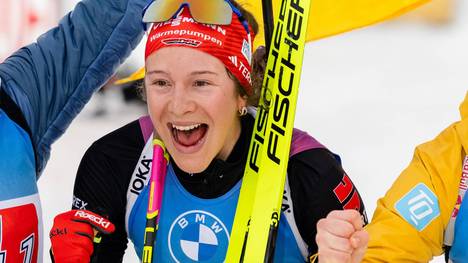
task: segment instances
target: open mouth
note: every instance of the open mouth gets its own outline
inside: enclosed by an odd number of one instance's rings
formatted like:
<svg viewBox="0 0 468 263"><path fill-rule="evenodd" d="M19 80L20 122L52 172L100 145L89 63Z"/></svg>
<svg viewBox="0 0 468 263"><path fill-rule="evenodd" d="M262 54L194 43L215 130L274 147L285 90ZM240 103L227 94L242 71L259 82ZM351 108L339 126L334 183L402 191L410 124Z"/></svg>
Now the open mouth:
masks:
<svg viewBox="0 0 468 263"><path fill-rule="evenodd" d="M202 141L205 136L208 129L208 125L203 123L188 125L177 125L171 123L167 124L172 131L172 135L175 142L185 147L189 147L197 145Z"/></svg>

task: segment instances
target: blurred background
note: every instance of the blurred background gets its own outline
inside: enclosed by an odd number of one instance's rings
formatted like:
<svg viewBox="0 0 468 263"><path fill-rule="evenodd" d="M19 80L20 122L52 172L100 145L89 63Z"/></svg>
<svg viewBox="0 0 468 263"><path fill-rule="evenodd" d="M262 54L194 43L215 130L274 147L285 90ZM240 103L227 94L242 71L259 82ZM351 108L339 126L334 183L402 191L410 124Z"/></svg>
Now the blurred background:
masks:
<svg viewBox="0 0 468 263"><path fill-rule="evenodd" d="M458 106L464 98L468 85L468 2L459 0L433 0L430 4L392 21L308 44L306 48L301 86L296 117L296 127L305 130L342 157L344 167L360 191L370 217L373 213L377 199L382 196L394 180L410 161L415 146L434 137L444 128L459 118ZM53 145L51 158L39 184L43 208L45 231L49 231L54 215L69 209L71 205L74 176L82 156L93 141L113 130L145 114L145 105L135 97L134 86L116 87L111 82L97 93L61 139ZM0 61L20 47L33 41L40 34L56 24L60 18L74 7L77 0L0 0ZM139 46L113 79L128 75L143 65L143 45ZM129 244L125 262L137 262L133 247ZM50 247L49 238L45 238L45 248ZM444 262L440 256L432 262ZM48 252L43 260L49 263Z"/></svg>

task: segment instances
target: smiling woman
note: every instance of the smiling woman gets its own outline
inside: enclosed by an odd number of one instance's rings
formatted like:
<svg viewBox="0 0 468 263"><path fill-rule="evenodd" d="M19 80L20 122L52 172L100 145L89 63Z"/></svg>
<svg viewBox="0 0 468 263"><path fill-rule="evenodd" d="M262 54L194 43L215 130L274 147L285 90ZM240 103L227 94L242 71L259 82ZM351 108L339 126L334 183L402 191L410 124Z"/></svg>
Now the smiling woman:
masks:
<svg viewBox="0 0 468 263"><path fill-rule="evenodd" d="M157 262L224 262L229 241L249 148L248 144L252 135L255 112L265 61L265 48L251 49L258 28L251 15L229 0L213 0L219 8L230 10L224 17L206 22L207 17L197 17L194 9L199 1L167 1L160 8L171 8L170 18L162 18L167 12L155 12L155 6L165 1L154 1L147 9L143 21L150 23L145 54L146 74L144 88L149 114L99 139L88 150L82 160L75 183L74 195L79 204L86 203L86 207L73 207L77 209L87 209L106 217L115 224L115 233L102 237L93 254L93 262L121 262L129 238L133 243L138 255L142 255L149 194L153 194L148 185L152 157L152 137L163 140L169 154L169 160L162 198L154 257ZM315 223L335 209L356 209L365 216L363 203L356 189L342 168L338 158L308 134L295 129L292 140L282 218L278 234L275 259L282 262L301 262L317 252ZM89 244L75 244L71 238L54 236L76 252ZM79 228L73 220L62 220L70 214L64 213L57 217L71 228Z"/></svg>
<svg viewBox="0 0 468 263"><path fill-rule="evenodd" d="M206 169L213 159L218 158L225 161L229 155L240 135L241 127L239 116L239 110L246 106L246 99L237 92L234 81L229 77L222 62L209 54L193 49L181 47L170 47L162 49L148 57L146 61L147 75L145 82L149 113L157 133L165 143L167 148L177 165L183 170L190 173L199 173Z"/></svg>

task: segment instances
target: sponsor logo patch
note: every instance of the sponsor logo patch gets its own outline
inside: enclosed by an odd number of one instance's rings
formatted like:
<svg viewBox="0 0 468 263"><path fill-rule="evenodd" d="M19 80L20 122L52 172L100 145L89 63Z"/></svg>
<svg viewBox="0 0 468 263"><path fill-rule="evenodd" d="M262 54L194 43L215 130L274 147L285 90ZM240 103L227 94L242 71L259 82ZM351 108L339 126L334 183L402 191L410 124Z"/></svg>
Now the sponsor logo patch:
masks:
<svg viewBox="0 0 468 263"><path fill-rule="evenodd" d="M229 56L229 60L231 61L234 66L238 67L238 60L237 56L233 55L235 56Z"/></svg>
<svg viewBox="0 0 468 263"><path fill-rule="evenodd" d="M138 165L133 173L132 178L130 183L130 187L129 191L137 196L138 196L145 186L150 176L150 169L152 162L152 158L148 158L145 156L143 156Z"/></svg>
<svg viewBox="0 0 468 263"><path fill-rule="evenodd" d="M88 203L79 198L75 196L73 196L73 202L72 207L78 209L83 210L87 208Z"/></svg>
<svg viewBox="0 0 468 263"><path fill-rule="evenodd" d="M252 56L251 47L250 43L246 40L244 38L243 43L243 44L241 52L243 55L247 60L250 65L251 63L251 58Z"/></svg>
<svg viewBox="0 0 468 263"><path fill-rule="evenodd" d="M438 200L434 193L423 183L419 183L406 194L395 204L395 208L400 215L409 223L419 231L423 230L436 218L440 215L440 210L438 204Z"/></svg>
<svg viewBox="0 0 468 263"><path fill-rule="evenodd" d="M229 241L229 234L227 229L221 220L214 215L208 212L199 210L194 210L183 213L174 220L169 231L169 248L172 259L177 262L223 262Z"/></svg>
<svg viewBox="0 0 468 263"><path fill-rule="evenodd" d="M201 41L193 40L194 39L177 38L174 38L170 39L166 39L162 40L162 44L163 43L166 45L184 45L193 47L197 47L201 45Z"/></svg>
<svg viewBox="0 0 468 263"><path fill-rule="evenodd" d="M88 219L90 220L98 225L102 226L105 229L109 228L110 224L110 221L107 220L102 217L98 217L94 215L81 210L77 210L79 211L76 211L75 216L76 217L83 219Z"/></svg>

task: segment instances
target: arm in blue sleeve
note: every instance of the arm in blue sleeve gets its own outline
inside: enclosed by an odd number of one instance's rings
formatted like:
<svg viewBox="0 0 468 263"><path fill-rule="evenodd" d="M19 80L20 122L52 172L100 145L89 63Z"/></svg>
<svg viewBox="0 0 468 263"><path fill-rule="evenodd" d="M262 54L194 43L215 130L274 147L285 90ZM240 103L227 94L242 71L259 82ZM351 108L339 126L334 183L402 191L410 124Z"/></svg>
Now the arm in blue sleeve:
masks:
<svg viewBox="0 0 468 263"><path fill-rule="evenodd" d="M63 18L57 26L38 38L37 42L23 48L19 50L0 65L0 77L2 81L1 89L17 104L25 118L31 133L33 145L36 150L37 174L40 175L50 154L50 146L58 137L62 135L73 119L81 110L94 91L104 84L117 68L136 46L139 42L143 34L141 23L141 16L143 8L149 0L84 0L76 5L74 10Z"/></svg>

